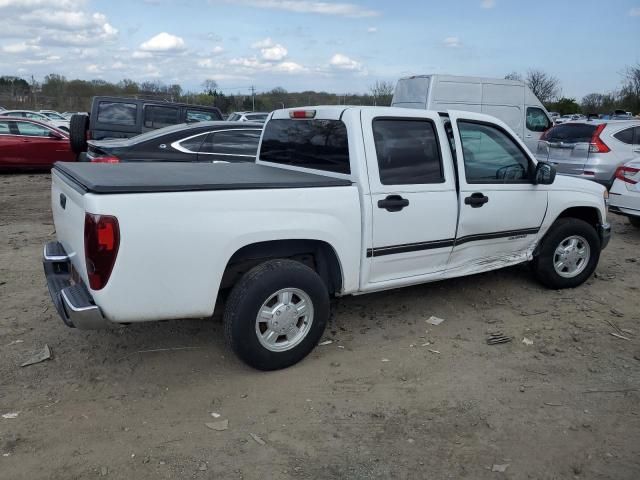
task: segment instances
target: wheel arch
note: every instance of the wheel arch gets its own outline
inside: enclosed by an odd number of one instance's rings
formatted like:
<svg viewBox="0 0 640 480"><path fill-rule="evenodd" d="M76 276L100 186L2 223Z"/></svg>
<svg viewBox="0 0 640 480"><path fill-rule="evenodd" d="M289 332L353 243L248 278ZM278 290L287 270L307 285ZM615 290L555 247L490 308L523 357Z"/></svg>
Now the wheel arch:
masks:
<svg viewBox="0 0 640 480"><path fill-rule="evenodd" d="M246 245L236 250L227 263L221 281L220 288L224 289L233 286L241 276L255 266L267 260L279 258L287 258L297 260L315 270L325 283L330 294L335 294L342 290L344 283L344 276L343 269L338 256L333 246L324 241L303 239L286 239L282 240L273 240L258 242Z"/></svg>
<svg viewBox="0 0 640 480"><path fill-rule="evenodd" d="M542 242L552 230L557 221L563 218L574 218L582 220L592 226L597 234L599 225L603 224L601 217L601 212L596 206L572 206L565 209L558 214L549 225L537 245L533 253L534 257L538 255L541 247Z"/></svg>

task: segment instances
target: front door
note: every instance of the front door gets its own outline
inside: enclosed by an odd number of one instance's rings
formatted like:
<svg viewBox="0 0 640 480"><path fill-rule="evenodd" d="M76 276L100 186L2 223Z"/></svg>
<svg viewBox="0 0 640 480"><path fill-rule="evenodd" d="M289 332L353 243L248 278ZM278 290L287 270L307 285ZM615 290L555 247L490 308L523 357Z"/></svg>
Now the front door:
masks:
<svg viewBox="0 0 640 480"><path fill-rule="evenodd" d="M460 215L455 244L449 264L450 268L475 268L501 259L506 262L524 254L534 246L547 208L548 193L544 186L534 185L531 180L536 165L521 143L510 132L492 123L486 123L482 117L468 112L451 113L460 177Z"/></svg>
<svg viewBox="0 0 640 480"><path fill-rule="evenodd" d="M457 198L453 165L449 148L440 148L447 145L446 136L437 113L406 109L398 109L382 117L378 112L365 110L361 112L367 167L370 185L370 195L371 209L371 243L367 245L367 260L363 277L367 280L370 288L375 288L376 283L427 274L444 270L452 249L457 219Z"/></svg>

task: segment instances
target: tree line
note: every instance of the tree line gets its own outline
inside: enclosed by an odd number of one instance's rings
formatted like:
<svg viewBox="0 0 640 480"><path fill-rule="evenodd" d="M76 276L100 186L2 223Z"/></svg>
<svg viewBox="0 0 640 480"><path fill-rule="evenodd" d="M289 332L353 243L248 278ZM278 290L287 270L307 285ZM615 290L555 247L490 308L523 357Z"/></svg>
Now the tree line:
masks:
<svg viewBox="0 0 640 480"><path fill-rule="evenodd" d="M0 105L8 109L18 108L29 109L52 109L60 111L89 111L92 96L126 96L219 107L224 114L234 111L270 111L275 109L308 105L390 105L394 89L394 82L376 81L365 94L352 93L341 94L310 90L299 92L289 92L280 86L260 93L249 87L239 88L233 93L219 87L215 80L208 79L203 82L200 89L193 91L184 90L179 84L166 84L158 80L138 82L127 78L115 83L102 80L69 80L60 74L49 74L40 82L13 76L0 76ZM626 68L622 74L622 88L608 92L592 92L579 100L563 96L560 81L554 76L541 70L531 69L523 75L517 72L508 73L505 78L525 82L548 109L562 114L579 113L609 113L617 109L640 113L640 63Z"/></svg>

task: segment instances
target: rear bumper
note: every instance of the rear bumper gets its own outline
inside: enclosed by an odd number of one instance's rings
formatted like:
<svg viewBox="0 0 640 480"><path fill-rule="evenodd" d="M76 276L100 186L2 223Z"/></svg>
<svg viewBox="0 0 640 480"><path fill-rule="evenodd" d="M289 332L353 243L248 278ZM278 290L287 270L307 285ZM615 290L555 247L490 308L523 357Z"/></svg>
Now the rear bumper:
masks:
<svg viewBox="0 0 640 480"><path fill-rule="evenodd" d="M598 232L600 239L601 245L601 249L604 250L609 243L611 236L611 228L610 224L607 223L598 225Z"/></svg>
<svg viewBox="0 0 640 480"><path fill-rule="evenodd" d="M100 329L112 327L113 323L108 321L103 315L100 309L94 302L87 288L82 282L74 283L71 276L71 264L67 253L59 242L49 242L44 246L43 259L43 266L49 292L56 310L66 325L73 328L84 329Z"/></svg>

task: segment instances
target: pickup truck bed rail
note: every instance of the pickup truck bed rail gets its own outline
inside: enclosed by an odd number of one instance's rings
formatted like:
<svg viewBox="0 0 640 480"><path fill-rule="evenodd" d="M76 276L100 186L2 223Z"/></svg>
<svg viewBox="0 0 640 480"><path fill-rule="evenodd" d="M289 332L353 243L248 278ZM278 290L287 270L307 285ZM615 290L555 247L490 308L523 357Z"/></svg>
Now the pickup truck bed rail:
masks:
<svg viewBox="0 0 640 480"><path fill-rule="evenodd" d="M55 164L54 170L68 178L85 192L100 194L148 193L165 192L223 190L302 188L347 186L351 185L352 181L297 171L270 167L253 163L222 163L214 164L192 163L125 163L116 165L66 162L59 162Z"/></svg>

